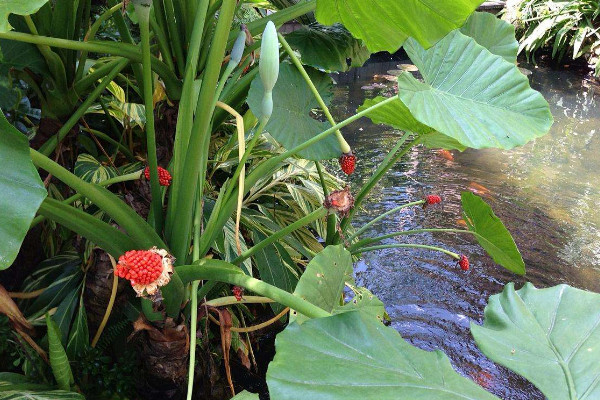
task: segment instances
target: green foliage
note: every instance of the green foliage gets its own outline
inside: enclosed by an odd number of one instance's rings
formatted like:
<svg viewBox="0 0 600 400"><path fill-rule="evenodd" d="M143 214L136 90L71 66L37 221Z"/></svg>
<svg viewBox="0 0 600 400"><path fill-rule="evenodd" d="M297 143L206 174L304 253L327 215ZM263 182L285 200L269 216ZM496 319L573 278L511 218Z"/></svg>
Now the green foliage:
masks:
<svg viewBox="0 0 600 400"><path fill-rule="evenodd" d="M51 387L35 382L29 377L13 373L0 372L0 399L3 400L85 400L85 397L79 393L60 390L55 390Z"/></svg>
<svg viewBox="0 0 600 400"><path fill-rule="evenodd" d="M89 154L80 154L77 158L74 169L74 174L87 182L94 183L99 183L105 180L116 177L119 173L114 167L104 165L95 158Z"/></svg>
<svg viewBox="0 0 600 400"><path fill-rule="evenodd" d="M21 0L3 0L0 3L0 32L4 32L8 31L12 28L9 23L8 18L10 14L27 15L33 14L49 0L36 0L24 2Z"/></svg>
<svg viewBox="0 0 600 400"><path fill-rule="evenodd" d="M48 346L49 348L48 355L53 374L58 386L62 390L69 391L74 382L73 374L61 339L61 333L57 325L49 314L46 314L46 322L48 330Z"/></svg>
<svg viewBox="0 0 600 400"><path fill-rule="evenodd" d="M282 400L303 398L336 400L341 399L379 400L385 398L428 399L434 400L469 399L485 400L497 398L454 371L447 357L441 351L429 352L418 349L405 342L396 330L383 326L380 321L358 312L349 312L338 315L307 321L301 325L292 322L276 339L276 354L268 369L267 380L271 397Z"/></svg>
<svg viewBox="0 0 600 400"><path fill-rule="evenodd" d="M493 212L490 206L485 203L482 199L471 192L463 192L461 196L463 210L468 229L474 233L479 243L494 260L496 262L512 272L521 275L525 275L525 265L521 255L511 235L502 222Z"/></svg>
<svg viewBox="0 0 600 400"><path fill-rule="evenodd" d="M330 25L340 21L355 37L364 41L371 52L386 51L393 53L401 46L408 37L414 37L423 47L430 47L449 32L463 25L466 19L482 1L478 0L464 0L449 2L425 2L418 0L397 1L393 0L319 0L317 4L316 18L321 24Z"/></svg>
<svg viewBox="0 0 600 400"><path fill-rule="evenodd" d="M600 26L600 8L597 0L550 1L540 0L515 1L505 13L504 17L516 26L516 34L519 39L519 52L524 51L528 58L533 58L538 50L543 49L552 50L552 57L559 62L566 56L574 59L585 57L597 76L600 72L600 37L597 30Z"/></svg>
<svg viewBox="0 0 600 400"><path fill-rule="evenodd" d="M273 91L273 114L265 128L268 132L288 150L308 140L329 127L328 123L318 121L311 116L312 111L318 104L295 66L283 62L280 67L280 74ZM312 160L321 160L334 158L340 155L339 145L334 137L330 137L302 151L297 155ZM332 96L331 92L332 82L330 77L326 74L310 68L308 73L326 103L330 101ZM255 78L248 94L248 104L255 115L260 115L264 90L260 79ZM290 93L295 93L291 97Z"/></svg>
<svg viewBox="0 0 600 400"><path fill-rule="evenodd" d="M315 23L307 25L286 35L286 39L291 47L298 51L301 55L303 64L327 71L339 71L344 72L353 67L360 67L367 61L371 53L364 45L361 40L356 39L340 24L335 24L331 26L325 26Z"/></svg>
<svg viewBox="0 0 600 400"><path fill-rule="evenodd" d="M507 61L514 64L517 62L518 44L515 38L515 30L512 25L498 18L493 14L485 12L475 12L469 17L464 25L460 28L460 32L475 39L478 44L484 47L493 54L501 56Z"/></svg>
<svg viewBox="0 0 600 400"><path fill-rule="evenodd" d="M0 187L2 194L0 198L0 208L3 214L12 216L0 224L0 270L8 268L14 260L38 208L48 194L30 159L27 138L13 127L0 111L0 136L2 145L0 145L0 157L7 167L0 177Z"/></svg>
<svg viewBox="0 0 600 400"><path fill-rule="evenodd" d="M600 295L563 285L545 289L537 289L529 283L516 292L511 282L501 294L491 296L485 310L485 318L483 326L471 323L471 330L478 345L486 356L525 377L540 389L549 400L569 399L573 400L594 399L600 396L598 381L600 374L597 352L600 347Z"/></svg>

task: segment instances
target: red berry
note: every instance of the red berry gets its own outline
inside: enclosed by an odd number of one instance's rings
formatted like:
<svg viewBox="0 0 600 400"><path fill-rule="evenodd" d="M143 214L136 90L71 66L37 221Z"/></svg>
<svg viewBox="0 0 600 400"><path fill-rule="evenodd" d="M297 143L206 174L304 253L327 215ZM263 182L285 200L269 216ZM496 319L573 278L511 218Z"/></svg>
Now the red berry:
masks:
<svg viewBox="0 0 600 400"><path fill-rule="evenodd" d="M350 175L354 172L356 164L356 156L350 152L351 153L345 153L340 156L339 161L342 170L345 174Z"/></svg>
<svg viewBox="0 0 600 400"><path fill-rule="evenodd" d="M149 284L157 280L161 274L163 269L163 259L161 255L149 250L131 250L120 256L117 266L114 273L119 277L130 280L132 285L140 284L145 285Z"/></svg>
<svg viewBox="0 0 600 400"><path fill-rule="evenodd" d="M165 169L159 166L157 168L159 180L159 184L162 186L169 186L172 178L169 172ZM145 178L149 180L150 178L150 174L149 167L146 167L144 171Z"/></svg>
<svg viewBox="0 0 600 400"><path fill-rule="evenodd" d="M232 292L237 301L241 301L242 299L243 294L244 290L242 287L238 286L234 286L232 289Z"/></svg>
<svg viewBox="0 0 600 400"><path fill-rule="evenodd" d="M464 271L468 271L470 266L469 260L468 259L465 255L461 255L458 263L462 270Z"/></svg>
<svg viewBox="0 0 600 400"><path fill-rule="evenodd" d="M442 200L440 196L436 195L427 195L426 197L425 195L425 200L428 205L432 205L440 203Z"/></svg>

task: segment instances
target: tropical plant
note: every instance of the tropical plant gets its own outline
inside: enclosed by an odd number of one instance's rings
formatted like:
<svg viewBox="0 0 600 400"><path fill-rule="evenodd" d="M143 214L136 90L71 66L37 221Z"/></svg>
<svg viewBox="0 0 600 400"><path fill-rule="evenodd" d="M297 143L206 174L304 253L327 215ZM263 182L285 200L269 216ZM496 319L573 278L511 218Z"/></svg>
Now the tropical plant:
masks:
<svg viewBox="0 0 600 400"><path fill-rule="evenodd" d="M585 57L597 77L600 73L600 18L600 3L596 0L543 1L539 0L518 0L509 2L504 18L516 26L516 32L520 42L519 52L524 51L528 58L534 58L537 51L541 49L551 49L552 58L561 62L566 55L573 60Z"/></svg>
<svg viewBox="0 0 600 400"><path fill-rule="evenodd" d="M50 157L60 158L60 135L44 143L39 151L29 147L25 136L0 115L0 155L8 167L0 180L0 205L10 219L0 227L0 268L9 268L32 223L56 223L84 238L72 256L70 269L53 259L26 283L26 291L41 290L40 298L21 303L31 320L46 323L52 379L62 391L74 390L77 376L68 365L90 342L83 280L94 282L91 292L105 298L106 307L89 346L95 347L122 328L121 321L134 321L132 335L141 341L142 372L151 383L169 381L180 391L188 373L187 398L193 397L198 326L218 325L220 352L229 388L235 390L229 370L230 351L253 351L245 334L269 326L289 314L290 323L278 337L276 359L269 365L268 384L272 398L378 398L401 395L410 398L495 398L453 371L445 355L417 350L380 322L386 318L382 302L352 281L352 256L388 247L424 247L454 257L462 269L469 269L468 257L441 248L408 243L376 244L390 238L432 231L472 235L496 262L515 273L525 274L525 265L511 235L485 202L471 193L463 193L462 204L467 230L432 228L398 232L380 237L362 237L375 222L404 208L414 206L430 207L442 200L434 194L397 207L354 231L350 223L376 184L412 147L420 144L441 148L512 148L545 134L553 121L545 101L515 66L516 42L508 24L473 11L481 1L463 1L459 4L358 0L312 0L274 4L280 10L238 28L232 24L241 7L251 2L230 0L170 1L133 0L130 15L139 26L139 47L128 42L131 35L115 5L97 18L113 18L120 27L123 42L81 41L11 31L0 23L0 39L87 53L107 54L115 64L95 98L91 93L74 113L75 125L97 99L109 125L122 124L108 151L97 145L98 155L77 153L73 172ZM328 109L331 79L319 69L346 70L348 57L359 64L368 51L396 50L402 45L420 71L422 82L406 72L398 77L399 96L370 99L353 115L337 123ZM364 115L404 131L372 176L358 190L346 187L323 170L322 161L339 157L342 170L352 174L357 159L340 130ZM108 87L120 103L143 103L144 122L131 129L97 97ZM161 138L154 110L177 108L172 141L166 145L169 157L159 158ZM312 25L289 39L277 33L276 26L312 12L320 24L342 24L329 29ZM265 322L245 327L250 308L270 304L274 316ZM310 43L323 34L332 40L323 43L338 52L321 60L323 50L310 52ZM50 196L37 170L55 182L59 192L72 197ZM8 3L2 13L30 14L46 1L26 9ZM122 97L114 80L136 89ZM133 290L119 288L119 277L130 282ZM135 152L147 167L126 159ZM150 204L146 211L139 205L144 193ZM312 118L317 107L327 121ZM131 63L133 74L118 76ZM91 274L92 259L95 270L106 279ZM383 10L389 18L381 18L376 11ZM260 46L258 67L253 61ZM91 258L100 248L102 257ZM344 297L345 286L353 293Z"/></svg>

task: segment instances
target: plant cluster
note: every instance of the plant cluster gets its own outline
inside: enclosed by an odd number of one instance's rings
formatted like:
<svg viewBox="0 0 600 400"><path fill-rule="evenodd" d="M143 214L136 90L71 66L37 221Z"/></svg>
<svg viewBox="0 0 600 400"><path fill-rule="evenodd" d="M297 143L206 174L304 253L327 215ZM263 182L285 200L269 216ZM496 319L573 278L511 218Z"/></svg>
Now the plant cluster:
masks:
<svg viewBox="0 0 600 400"><path fill-rule="evenodd" d="M0 155L7 167L0 182L0 208L7 223L0 225L0 269L23 267L14 263L25 236L41 224L47 258L28 275L18 292L0 291L0 312L7 315L13 334L29 346L43 380L34 382L30 373L0 373L0 397L23 393L32 398L79 398L96 395L131 396L132 387L114 375L135 375L136 395L145 398L172 397L225 398L251 386L239 383L234 367L249 373L261 369L260 332L278 329L275 358L267 365L266 382L272 399L496 398L474 383L456 373L442 352L429 353L413 347L383 323L386 317L383 302L353 281L353 260L365 252L394 247L425 248L449 256L457 274L469 273L469 258L440 247L401 242L403 236L431 232L472 236L498 264L515 273L525 275L525 264L509 232L482 199L467 191L461 197L466 229L427 228L374 237L368 233L374 223L407 207L421 207L431 213L443 199L434 193L398 206L358 228L350 224L382 177L414 146L461 150L491 147L509 149L546 134L553 121L546 102L515 66L518 45L509 25L491 15L473 12L481 1L423 3L388 0L305 1L155 0L108 1L108 8L92 14L90 1L39 1L0 3L0 44L9 77L25 87L29 104L40 111L35 121L9 106L0 117ZM528 378L551 399L592 397L598 390L598 366L589 361L598 342L598 295L564 286L538 290L528 285L517 291L509 284L502 294L491 297L484 325L471 325L477 343L489 357ZM329 73L362 64L373 51L396 51L402 45L423 79L406 72L398 77L398 95L370 99L344 121L335 121L328 108L332 83ZM344 139L342 129L363 116L399 129L397 141L364 185L355 189L326 171L321 162L336 158L346 175L360 167L360 158ZM117 27L119 41L95 38L108 20ZM308 24L284 37L276 27L297 19ZM571 313L583 330L565 336ZM16 128L18 123L30 125L33 141ZM243 391L237 399L256 399L258 395ZM123 354L137 354L137 359L116 361ZM32 55L25 60L16 55L25 51ZM319 108L324 120L313 118Z"/></svg>

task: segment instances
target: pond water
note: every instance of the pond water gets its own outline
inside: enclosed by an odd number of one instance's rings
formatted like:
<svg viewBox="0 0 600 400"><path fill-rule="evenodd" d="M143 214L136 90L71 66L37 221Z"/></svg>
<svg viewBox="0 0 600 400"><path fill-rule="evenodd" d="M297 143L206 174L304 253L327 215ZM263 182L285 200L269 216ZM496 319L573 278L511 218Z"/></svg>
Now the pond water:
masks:
<svg viewBox="0 0 600 400"><path fill-rule="evenodd" d="M600 132L600 114L598 88L577 73L525 66L533 88L540 91L549 102L555 121L552 131L546 136L515 150L468 150L462 153L415 148L380 182L353 223L358 227L373 218L403 203L420 199L425 194L440 194L443 199L442 206L429 207L425 210L418 207L391 216L373 227L368 236L377 236L396 231L426 227L461 227L460 192L469 190L484 197L512 233L526 263L527 275L522 279L495 265L471 237L442 234L426 234L389 240L383 243L406 242L441 246L470 257L472 268L468 273L461 271L456 262L443 254L413 249L389 249L365 254L355 266L357 282L367 287L385 303L394 327L411 343L425 350L440 349L448 355L455 368L501 398L531 400L544 398L534 387L520 377L493 363L479 352L470 334L469 325L471 321L482 323L483 310L489 296L500 292L505 284L512 281L520 288L526 280L541 288L565 283L584 289L600 292ZM353 113L364 100L393 88L391 77L401 64L410 61L395 60L372 62L348 73L332 76L336 82L333 110L338 121ZM399 132L363 119L345 129L345 134L359 159L356 173L352 176L351 185L356 188L367 179L399 137Z"/></svg>

